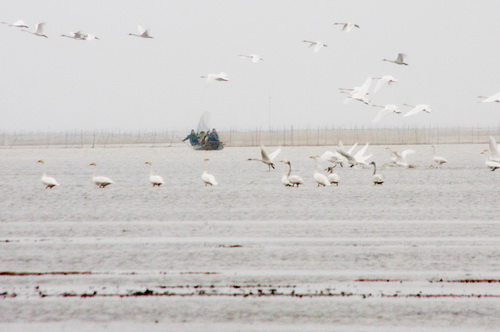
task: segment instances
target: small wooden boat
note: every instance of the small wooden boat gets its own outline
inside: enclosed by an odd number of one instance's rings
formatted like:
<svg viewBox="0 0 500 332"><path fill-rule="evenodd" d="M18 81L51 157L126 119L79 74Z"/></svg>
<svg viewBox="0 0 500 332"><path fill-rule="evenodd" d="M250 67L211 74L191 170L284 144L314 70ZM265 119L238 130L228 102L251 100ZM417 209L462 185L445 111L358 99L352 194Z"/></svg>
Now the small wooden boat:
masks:
<svg viewBox="0 0 500 332"><path fill-rule="evenodd" d="M195 150L205 151L216 150L222 150L224 147L224 143L219 141L215 142L207 142L200 144L198 144L191 147Z"/></svg>

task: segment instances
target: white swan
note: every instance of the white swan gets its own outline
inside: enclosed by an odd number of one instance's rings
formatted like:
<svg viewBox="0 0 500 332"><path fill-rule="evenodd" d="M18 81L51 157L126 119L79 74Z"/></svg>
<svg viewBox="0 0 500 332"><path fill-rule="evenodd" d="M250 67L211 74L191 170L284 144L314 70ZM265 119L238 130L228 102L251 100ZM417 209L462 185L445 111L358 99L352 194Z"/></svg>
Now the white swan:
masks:
<svg viewBox="0 0 500 332"><path fill-rule="evenodd" d="M201 76L201 78L205 78L207 82L217 81L221 81L226 82L224 81L229 81L227 74L223 72L218 73L220 74L215 74L211 73L206 75Z"/></svg>
<svg viewBox="0 0 500 332"><path fill-rule="evenodd" d="M288 170L285 165L283 176L282 174L281 181L284 186L289 187L293 186L291 182L288 179L289 174L290 174L289 170ZM283 162L282 160L281 162Z"/></svg>
<svg viewBox="0 0 500 332"><path fill-rule="evenodd" d="M381 61L385 61L394 63L400 65L404 65L408 66L408 64L404 62L404 58L406 57L406 54L400 53L398 53L396 60L381 59L383 60Z"/></svg>
<svg viewBox="0 0 500 332"><path fill-rule="evenodd" d="M318 166L318 161L317 159L321 156L312 156L308 157L314 159L315 163L315 171L313 175L313 179L314 178L316 182L318 187L321 186L330 186L330 183L327 177L328 176L326 176L318 171L319 165Z"/></svg>
<svg viewBox="0 0 500 332"><path fill-rule="evenodd" d="M143 38L153 38L150 34L149 29L145 29L140 25L137 26L137 27L139 34L129 33L129 35L135 36Z"/></svg>
<svg viewBox="0 0 500 332"><path fill-rule="evenodd" d="M56 181L57 180L53 177L47 176L46 173L46 168L44 160L39 160L37 161L43 165L43 171L41 179L41 182L46 186L46 190L48 188L52 189L53 187L61 185Z"/></svg>
<svg viewBox="0 0 500 332"><path fill-rule="evenodd" d="M345 23L341 23L337 22L333 24L336 25L342 25L342 30L340 30L347 33L350 32L354 27L359 28L360 28L360 26L354 23L349 23L351 22Z"/></svg>
<svg viewBox="0 0 500 332"><path fill-rule="evenodd" d="M367 160L368 159L373 155L371 154L367 156L364 155L369 145L369 143L368 143L355 154L353 156L353 151L356 146L357 146L357 142L350 150L346 152L346 151L341 148L337 149L336 151L347 159L348 163L353 167L357 165L368 165Z"/></svg>
<svg viewBox="0 0 500 332"><path fill-rule="evenodd" d="M376 163L373 161L369 163L374 166L374 170L373 173L372 180L375 186L376 185L382 185L384 182L384 180L381 174L376 173Z"/></svg>
<svg viewBox="0 0 500 332"><path fill-rule="evenodd" d="M201 177L205 185L205 186L210 185L210 186L214 186L218 185L218 184L214 176L213 175L208 173L205 165L205 168L203 172ZM204 164L209 161L208 157L203 159Z"/></svg>
<svg viewBox="0 0 500 332"><path fill-rule="evenodd" d="M260 61L264 60L259 56L255 54L249 54L247 55L239 55L239 57L244 59L249 58L254 63L258 63Z"/></svg>
<svg viewBox="0 0 500 332"><path fill-rule="evenodd" d="M378 81L373 91L371 92L374 94L378 92L381 88L385 86L389 86L394 83L398 81L397 79L390 75L385 75L381 77L375 77L372 79L378 80Z"/></svg>
<svg viewBox="0 0 500 332"><path fill-rule="evenodd" d="M24 28L29 28L25 23L23 20L17 20L16 22L12 23L5 22L1 22L1 24L5 24L9 26L9 27Z"/></svg>
<svg viewBox="0 0 500 332"><path fill-rule="evenodd" d="M152 162L148 161L144 163L150 165L149 181L150 181L153 186L153 187L158 186L158 187L165 183L162 177L158 175L155 175L153 172Z"/></svg>
<svg viewBox="0 0 500 332"><path fill-rule="evenodd" d="M320 41L315 41L303 40L303 42L311 44L309 46L309 48L314 47L314 52L319 52L320 49L324 47L328 47L329 46L325 44Z"/></svg>
<svg viewBox="0 0 500 332"><path fill-rule="evenodd" d="M429 105L425 104L419 104L414 106L412 105L406 104L402 104L405 106L412 107L412 110L402 115L405 117L414 115L420 112L432 113L432 110Z"/></svg>
<svg viewBox="0 0 500 332"><path fill-rule="evenodd" d="M346 104L350 101L353 100L357 100L367 104L371 103L370 102L368 98L367 99L368 91L372 82L372 77L368 77L365 81L362 86L351 88L341 88L339 89L341 93L347 94L346 100L345 98L344 100L344 104Z"/></svg>
<svg viewBox="0 0 500 332"><path fill-rule="evenodd" d="M434 145L432 145L433 151L433 161L439 166L443 164L448 162L444 157L438 156L436 154L436 149Z"/></svg>
<svg viewBox="0 0 500 332"><path fill-rule="evenodd" d="M415 166L410 165L407 160L407 156L411 154L414 154L416 151L412 149L408 149L404 150L400 153L396 151L393 151L390 147L385 148L387 149L391 152L393 156L391 159L391 163L395 166L410 168L412 168Z"/></svg>
<svg viewBox="0 0 500 332"><path fill-rule="evenodd" d="M35 28L33 32L24 29L20 31L22 31L27 32L34 35L41 37L49 38L44 34L43 33L44 27L46 23L44 22L43 22L35 25Z"/></svg>
<svg viewBox="0 0 500 332"><path fill-rule="evenodd" d="M335 168L339 164L342 168L344 163L347 163L347 159L338 153L339 152L325 151L320 157L321 160L327 161L334 164L335 165L331 168Z"/></svg>
<svg viewBox="0 0 500 332"><path fill-rule="evenodd" d="M488 97L484 96L478 96L478 98L482 98L485 99L481 101L482 103L495 102L500 103L500 92L497 92L497 93L493 95Z"/></svg>
<svg viewBox="0 0 500 332"><path fill-rule="evenodd" d="M371 121L374 123L378 123L382 118L391 113L400 114L401 114L401 112L397 106L393 104L387 104L383 106L381 105L371 105L374 107L382 108L377 114L377 116Z"/></svg>
<svg viewBox="0 0 500 332"><path fill-rule="evenodd" d="M330 184L335 184L337 187L340 181L340 178L338 174L337 173L333 173L333 167L329 167L325 170L327 170L329 174L327 175L328 181L329 179Z"/></svg>
<svg viewBox="0 0 500 332"><path fill-rule="evenodd" d="M300 176L296 175L291 175L291 162L289 161L281 160L280 162L287 164L289 168L288 170L287 177L288 181L291 183L292 187L296 186L297 187L302 184L303 186L304 182L303 180Z"/></svg>
<svg viewBox="0 0 500 332"><path fill-rule="evenodd" d="M90 166L94 166L94 170L92 178L93 182L100 188L104 188L109 185L114 183L110 178L103 176L98 176L94 175L96 174L97 167L96 163L91 163Z"/></svg>
<svg viewBox="0 0 500 332"><path fill-rule="evenodd" d="M259 161L269 166L269 170L270 172L271 168L275 169L275 167L273 163L273 161L280 152L281 152L282 148L280 147L272 153L268 155L264 149L264 145L261 145L261 159L248 158L247 160L250 160Z"/></svg>
<svg viewBox="0 0 500 332"><path fill-rule="evenodd" d="M62 34L61 37L64 37L77 40L84 40L84 34L80 31L76 31L78 32L70 32L69 35Z"/></svg>

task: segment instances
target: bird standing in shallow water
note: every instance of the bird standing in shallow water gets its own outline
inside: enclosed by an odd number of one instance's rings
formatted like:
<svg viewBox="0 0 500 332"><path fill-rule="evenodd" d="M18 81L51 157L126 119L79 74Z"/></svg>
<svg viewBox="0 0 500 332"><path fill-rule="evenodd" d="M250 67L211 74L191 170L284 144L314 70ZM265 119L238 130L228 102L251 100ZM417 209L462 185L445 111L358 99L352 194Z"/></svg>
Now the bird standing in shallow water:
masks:
<svg viewBox="0 0 500 332"><path fill-rule="evenodd" d="M218 185L214 176L213 175L208 173L205 165L205 168L203 172L201 177L205 185L205 186L210 185L210 186L214 186ZM204 164L209 161L208 157L203 159Z"/></svg>
<svg viewBox="0 0 500 332"><path fill-rule="evenodd" d="M110 178L103 176L98 176L94 175L96 174L97 167L96 163L92 163L88 166L93 166L94 168L94 170L92 178L93 182L100 188L104 188L109 185L114 183Z"/></svg>
<svg viewBox="0 0 500 332"><path fill-rule="evenodd" d="M376 173L376 163L373 161L369 163L374 166L374 170L373 173L372 180L375 186L376 185L382 185L384 182L383 178L381 174Z"/></svg>
<svg viewBox="0 0 500 332"><path fill-rule="evenodd" d="M47 176L46 173L46 168L44 160L38 160L38 163L41 163L43 166L43 173L41 178L41 182L46 186L46 190L47 188L51 189L56 186L58 186L60 185L56 180L54 177Z"/></svg>
<svg viewBox="0 0 500 332"><path fill-rule="evenodd" d="M148 161L144 163L150 166L149 182L154 186L152 187L158 186L158 187L165 183L162 177L158 175L155 175L153 172L152 162Z"/></svg>

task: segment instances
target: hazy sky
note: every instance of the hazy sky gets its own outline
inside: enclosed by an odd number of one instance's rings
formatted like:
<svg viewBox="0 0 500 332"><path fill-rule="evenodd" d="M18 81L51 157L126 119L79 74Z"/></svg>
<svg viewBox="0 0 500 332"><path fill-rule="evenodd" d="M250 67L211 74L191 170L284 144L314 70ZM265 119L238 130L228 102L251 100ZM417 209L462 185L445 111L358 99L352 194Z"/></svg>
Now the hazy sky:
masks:
<svg viewBox="0 0 500 332"><path fill-rule="evenodd" d="M399 82L372 96L373 103L382 104L404 104L429 104L434 111L405 118L389 114L378 126L416 125L421 126L500 126L500 103L478 103L478 95L491 95L500 90L499 0L446 0L324 1L228 0L224 1L66 0L2 0L0 4L0 21L12 22L22 18L30 27L39 22L46 22L45 32L49 38L42 38L0 24L0 75L0 131L121 129L125 130L182 129L195 127L202 112L211 111L212 125L220 129L268 129L269 121L274 129L292 125L297 128L324 126L371 126L378 109L353 101L345 105L338 88L360 86L368 76L393 75ZM78 41L59 36L77 30L97 35L102 40ZM225 71L231 81L208 84L199 76ZM143 39L127 35L136 31L137 24L150 28L154 39ZM380 60L384 58L394 59L399 52L407 53L409 66L400 66ZM361 28L345 34L333 22L356 22ZM329 46L314 54L303 39L322 41ZM256 64L237 56L255 52L265 60Z"/></svg>

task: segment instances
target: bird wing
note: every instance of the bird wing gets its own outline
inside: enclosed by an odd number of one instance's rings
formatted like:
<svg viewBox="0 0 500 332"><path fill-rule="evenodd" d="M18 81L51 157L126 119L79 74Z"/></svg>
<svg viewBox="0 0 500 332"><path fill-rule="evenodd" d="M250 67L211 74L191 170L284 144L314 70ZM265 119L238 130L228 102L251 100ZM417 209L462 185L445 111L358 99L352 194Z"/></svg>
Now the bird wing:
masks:
<svg viewBox="0 0 500 332"><path fill-rule="evenodd" d="M391 110L387 108L384 108L378 112L376 117L372 120L373 123L377 123L386 115L392 112Z"/></svg>
<svg viewBox="0 0 500 332"><path fill-rule="evenodd" d="M323 46L323 44L318 42L317 42L314 48L314 52L318 52Z"/></svg>
<svg viewBox="0 0 500 332"><path fill-rule="evenodd" d="M269 156L270 161L273 161L280 152L281 154L282 149L280 146L279 148L270 154L269 154L268 158Z"/></svg>
<svg viewBox="0 0 500 332"><path fill-rule="evenodd" d="M492 160L500 162L500 151L498 147L495 139L493 136L489 136L489 141L490 159Z"/></svg>
<svg viewBox="0 0 500 332"><path fill-rule="evenodd" d="M357 147L358 143L356 142L347 152L347 153L352 154L355 148Z"/></svg>
<svg viewBox="0 0 500 332"><path fill-rule="evenodd" d="M27 26L23 20L18 20L12 24L13 26L20 27L27 27Z"/></svg>
<svg viewBox="0 0 500 332"><path fill-rule="evenodd" d="M401 154L402 158L406 159L407 156L411 154L414 154L416 151L412 149L408 149L403 151L402 152Z"/></svg>
<svg viewBox="0 0 500 332"><path fill-rule="evenodd" d="M336 160L336 155L335 153L330 151L325 151L320 157L321 160L327 161Z"/></svg>
<svg viewBox="0 0 500 332"><path fill-rule="evenodd" d="M404 117L405 115L405 117L414 115L421 111L421 108L418 106L415 107L411 110L403 115Z"/></svg>
<svg viewBox="0 0 500 332"><path fill-rule="evenodd" d="M36 24L35 28L35 32L36 34L40 34L43 33L43 30L46 23L43 22L41 23Z"/></svg>
<svg viewBox="0 0 500 332"><path fill-rule="evenodd" d="M365 81L364 83L359 90L359 94L366 95L368 92L370 86L372 82L372 77L368 77Z"/></svg>
<svg viewBox="0 0 500 332"><path fill-rule="evenodd" d="M349 163L353 164L357 164L357 162L353 156L349 153L348 153L341 149L337 149L336 151L347 159Z"/></svg>
<svg viewBox="0 0 500 332"><path fill-rule="evenodd" d="M263 161L267 162L271 162L271 161L269 157L264 149L264 148L261 144L261 156Z"/></svg>
<svg viewBox="0 0 500 332"><path fill-rule="evenodd" d="M142 35L146 32L148 31L141 26L142 25L137 25L137 29L138 29L140 35Z"/></svg>
<svg viewBox="0 0 500 332"><path fill-rule="evenodd" d="M357 161L360 157L364 156L363 155L366 151L369 145L369 143L367 143L364 147L359 150L354 156L354 157Z"/></svg>
<svg viewBox="0 0 500 332"><path fill-rule="evenodd" d="M497 92L497 93L489 97L488 97L482 101L480 102L498 102L500 99L500 92Z"/></svg>
<svg viewBox="0 0 500 332"><path fill-rule="evenodd" d="M406 55L402 53L399 53L397 57L396 62L404 62L404 58Z"/></svg>
<svg viewBox="0 0 500 332"><path fill-rule="evenodd" d="M382 79L379 79L372 93L376 93L377 92L386 84L386 80L384 78L380 78Z"/></svg>

